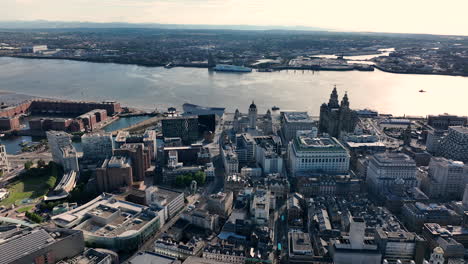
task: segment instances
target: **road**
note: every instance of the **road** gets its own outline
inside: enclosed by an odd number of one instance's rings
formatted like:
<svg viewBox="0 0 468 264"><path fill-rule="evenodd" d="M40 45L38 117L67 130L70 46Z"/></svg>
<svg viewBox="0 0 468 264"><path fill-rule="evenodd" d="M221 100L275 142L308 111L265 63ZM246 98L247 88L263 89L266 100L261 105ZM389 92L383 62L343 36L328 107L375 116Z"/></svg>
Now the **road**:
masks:
<svg viewBox="0 0 468 264"><path fill-rule="evenodd" d="M287 221L288 221L286 199L285 201L279 202L275 211L275 216L274 237L273 242L274 240L274 249L276 250L279 242L282 246L282 250L280 254L277 259L279 259L281 263L285 263L288 250L288 243L287 239L288 235L288 225ZM282 221L281 216L285 216Z"/></svg>

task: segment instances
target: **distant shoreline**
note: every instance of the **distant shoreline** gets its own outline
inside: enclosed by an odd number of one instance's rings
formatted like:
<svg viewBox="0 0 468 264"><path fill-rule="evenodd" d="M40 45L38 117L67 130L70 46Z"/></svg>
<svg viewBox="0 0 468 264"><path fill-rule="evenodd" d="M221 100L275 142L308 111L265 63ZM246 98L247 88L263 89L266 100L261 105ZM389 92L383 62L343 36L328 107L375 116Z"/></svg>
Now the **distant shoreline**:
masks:
<svg viewBox="0 0 468 264"><path fill-rule="evenodd" d="M381 71L394 74L404 74L423 75L436 75L445 76L464 77L468 77L468 74L457 74L445 73L427 72L410 72L398 71L390 70L376 64L373 65L373 66Z"/></svg>
<svg viewBox="0 0 468 264"><path fill-rule="evenodd" d="M158 63L147 63L131 62L119 61L83 58L57 57L49 57L13 55L0 55L0 57L5 57L25 59L33 59L56 60L63 60L104 64L107 63L125 65L133 65L145 67L164 67L166 64ZM425 75L433 75L461 77L468 77L468 74L434 73L436 72L416 72L396 71L390 70L376 64L373 65L373 67L381 71L394 74L402 74ZM319 69L313 69L306 67L296 67L282 66L284 67L270 68L274 71L291 70L299 70L322 71L359 71L366 72L371 70L345 69L331 69L327 68ZM209 69L208 65L204 64L175 64L170 68L204 68Z"/></svg>

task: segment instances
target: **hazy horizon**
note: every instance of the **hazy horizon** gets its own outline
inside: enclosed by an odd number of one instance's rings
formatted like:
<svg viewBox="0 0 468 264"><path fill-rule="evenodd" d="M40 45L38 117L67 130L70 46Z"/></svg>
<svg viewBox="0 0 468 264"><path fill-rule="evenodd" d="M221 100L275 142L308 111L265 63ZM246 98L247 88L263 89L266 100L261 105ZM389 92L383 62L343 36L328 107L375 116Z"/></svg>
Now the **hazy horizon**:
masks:
<svg viewBox="0 0 468 264"><path fill-rule="evenodd" d="M442 3L435 0L414 0L410 1L400 0L389 1L388 4L376 4L376 1L368 0L345 1L339 0L320 1L316 0L292 0L288 1L270 0L104 0L100 1L88 0L45 0L41 1L31 0L4 0L0 13L1 21L15 21L19 22L41 20L56 22L125 23L149 23L183 25L205 25L220 26L227 25L250 26L315 28L339 31L373 32L394 33L413 33L451 35L468 35L468 19L464 18L464 13L468 8L468 1L462 0L447 0Z"/></svg>

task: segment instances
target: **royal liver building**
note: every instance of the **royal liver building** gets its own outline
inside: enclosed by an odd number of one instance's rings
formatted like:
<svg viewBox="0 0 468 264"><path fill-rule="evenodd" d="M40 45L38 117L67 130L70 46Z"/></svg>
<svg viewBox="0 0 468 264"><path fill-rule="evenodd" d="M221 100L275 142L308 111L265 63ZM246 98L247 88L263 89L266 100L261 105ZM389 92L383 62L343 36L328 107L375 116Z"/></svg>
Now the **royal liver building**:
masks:
<svg viewBox="0 0 468 264"><path fill-rule="evenodd" d="M335 86L330 96L328 104L324 103L321 107L320 110L319 133L327 133L331 136L339 138L341 131L349 132L353 132L355 128L357 121L357 116L356 112L350 109L348 97L346 93L343 97L340 105L338 99L338 94Z"/></svg>

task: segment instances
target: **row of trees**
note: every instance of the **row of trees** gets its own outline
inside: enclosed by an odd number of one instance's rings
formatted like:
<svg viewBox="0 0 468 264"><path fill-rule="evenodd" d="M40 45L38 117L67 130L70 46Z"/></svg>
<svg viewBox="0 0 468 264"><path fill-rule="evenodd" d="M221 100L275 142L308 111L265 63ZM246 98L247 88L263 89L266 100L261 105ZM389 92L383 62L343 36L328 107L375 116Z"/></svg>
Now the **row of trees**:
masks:
<svg viewBox="0 0 468 264"><path fill-rule="evenodd" d="M30 212L28 210L25 214L26 217L33 222L38 223L39 223L43 222L44 219L39 215L33 212Z"/></svg>
<svg viewBox="0 0 468 264"><path fill-rule="evenodd" d="M179 175L176 177L175 182L176 187L186 187L190 186L191 182L194 180L196 181L198 186L204 185L206 181L206 175L204 172L200 171L199 171L195 173L190 173Z"/></svg>
<svg viewBox="0 0 468 264"><path fill-rule="evenodd" d="M41 159L39 160L38 160L37 164L37 168L44 168L49 165L43 160ZM25 162L24 167L27 170L31 169L34 164L32 161L29 160Z"/></svg>

